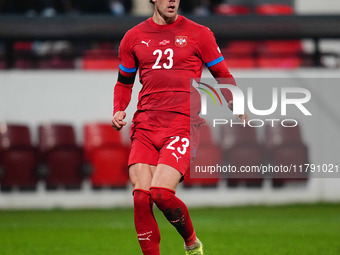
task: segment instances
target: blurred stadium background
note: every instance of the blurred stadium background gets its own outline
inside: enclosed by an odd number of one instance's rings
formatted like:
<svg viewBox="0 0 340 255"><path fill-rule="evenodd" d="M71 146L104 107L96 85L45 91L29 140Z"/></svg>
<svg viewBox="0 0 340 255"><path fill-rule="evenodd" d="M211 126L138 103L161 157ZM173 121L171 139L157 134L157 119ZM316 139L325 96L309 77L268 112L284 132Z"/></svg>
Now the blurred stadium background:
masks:
<svg viewBox="0 0 340 255"><path fill-rule="evenodd" d="M81 220L90 222L92 215L100 227L108 223L133 246L125 250L105 248L111 239L103 239L101 249L96 246L87 248L95 254L109 251L113 254L134 254L138 248L133 236L131 187L128 181L126 161L129 149L129 127L120 133L114 132L111 127L113 85L116 81L118 64L117 53L120 40L128 29L152 14L152 6L145 0L89 0L85 1L65 0L34 0L28 1L0 0L0 213L0 236L5 237L15 224L19 224L17 229L34 229L37 224L43 228L51 229L50 222L61 227L77 218L79 222L75 235L83 229L92 230L92 225L82 225ZM248 165L270 162L274 164L306 163L339 163L340 125L339 101L340 55L340 2L332 0L319 1L315 0L181 0L181 13L198 22L211 28L232 73L240 84L246 79L280 78L296 84L303 80L316 99L310 106L313 111L313 120L302 120L299 126L287 133L279 129L270 134L265 129L230 134L235 138L231 144L229 131L222 127L216 135L206 126L202 131L200 161L240 164L244 159L241 155L248 155L251 160ZM194 211L197 222L208 228L201 230L214 233L199 215L212 216L211 224L218 224L226 218L242 217L231 223L232 229L241 229L240 233L228 232L227 236L236 242L243 229L250 239L257 235L273 233L274 229L261 231L261 226L255 230L248 221L252 216L265 227L267 218L258 219L259 215L276 215L279 223L292 228L301 228L302 243L316 242L316 253L307 246L292 245L298 252L289 254L340 254L340 247L335 240L339 240L340 178L313 178L313 174L299 176L246 179L239 178L187 179L180 186L177 193ZM121 208L113 211L85 211L66 214L55 210L50 218L45 218L42 212L21 210L62 208L66 209ZM272 246L260 253L254 240L251 251L238 246L234 249L242 254L272 254L275 249L274 244L281 245L280 238L289 242L295 238L278 235ZM127 119L131 122L141 84L136 80L131 103L127 110ZM257 209L246 207L250 214L244 215L239 207L227 210L230 206L279 205L289 206ZM4 254L13 254L14 238L7 237L0 247L7 247ZM314 239L308 237L329 233L329 239ZM210 254L224 254L224 248L218 248ZM288 207L295 203L314 204L307 206ZM162 250L171 251L170 243L165 243ZM220 228L228 229L228 219ZM209 71L204 70L203 77L210 77ZM39 252L44 255L44 250L35 250L32 254ZM207 211L201 207L217 207ZM336 203L333 205L322 205L318 203ZM20 250L17 254L31 254ZM319 232L313 232L314 227L319 227ZM305 211L319 216L314 218ZM24 217L29 221L22 225ZM326 249L323 242L330 243ZM11 209L21 209L14 213ZM277 254L287 254L278 250ZM298 224L305 219L304 225Z"/></svg>

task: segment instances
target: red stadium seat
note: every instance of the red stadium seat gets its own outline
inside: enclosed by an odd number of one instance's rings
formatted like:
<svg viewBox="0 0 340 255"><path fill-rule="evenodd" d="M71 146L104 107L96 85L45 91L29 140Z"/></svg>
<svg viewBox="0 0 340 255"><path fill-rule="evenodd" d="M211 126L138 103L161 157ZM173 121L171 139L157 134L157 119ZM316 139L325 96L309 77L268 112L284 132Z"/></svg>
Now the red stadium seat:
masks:
<svg viewBox="0 0 340 255"><path fill-rule="evenodd" d="M226 47L221 49L222 53L225 58L226 63L229 68L256 68L255 62L254 55L256 43L247 41L232 41ZM247 15L251 13L251 9L247 6L241 5L220 4L215 8L214 13L227 16L242 15Z"/></svg>
<svg viewBox="0 0 340 255"><path fill-rule="evenodd" d="M2 169L2 173L0 177L0 185L2 190L9 190L16 187L23 190L35 190L38 180L37 175L38 157L36 148L33 147L31 143L30 132L28 127L24 125L8 124L2 123L4 124L0 124L0 165Z"/></svg>
<svg viewBox="0 0 340 255"><path fill-rule="evenodd" d="M112 132L113 130L112 126L106 123L90 123L85 125L84 129L85 141L84 147L85 151L85 153L90 153L92 152L99 147L102 147L114 145L121 145L122 143L120 132ZM88 157L90 156L86 154L87 158Z"/></svg>
<svg viewBox="0 0 340 255"><path fill-rule="evenodd" d="M34 69L35 67L35 66L32 59L31 59L27 57L16 57L15 63L14 66L16 69Z"/></svg>
<svg viewBox="0 0 340 255"><path fill-rule="evenodd" d="M228 43L227 47L221 49L222 54L225 58L226 63L229 68L255 68L256 64L254 56L256 50L257 42L249 41L230 41L232 42Z"/></svg>
<svg viewBox="0 0 340 255"><path fill-rule="evenodd" d="M260 173L240 173L241 166L250 167L254 166L258 166L262 163L263 155L263 148L259 143L257 137L256 129L248 126L244 127L240 125L236 125L232 127L228 126L222 127L222 137L223 155L225 160L224 165L234 166L237 172L228 173L226 176L227 178L228 185L232 187L236 186L241 183L244 183L248 186L252 186L257 187L261 186L264 178Z"/></svg>
<svg viewBox="0 0 340 255"><path fill-rule="evenodd" d="M255 12L260 15L290 15L294 14L294 10L290 5L278 4L264 4L255 7Z"/></svg>
<svg viewBox="0 0 340 255"><path fill-rule="evenodd" d="M253 59L252 55L234 54L228 54L225 61L228 67L228 68L232 68L237 69L235 68L248 69L252 69L256 67L256 63L254 57Z"/></svg>
<svg viewBox="0 0 340 255"><path fill-rule="evenodd" d="M214 11L216 14L232 16L230 15L247 15L251 13L251 9L248 6L238 5L221 4L215 7Z"/></svg>
<svg viewBox="0 0 340 255"><path fill-rule="evenodd" d="M297 68L302 65L301 53L302 55L302 45L300 41L296 40L291 40L289 41L266 41L262 43L259 47L257 57L257 66L261 68L273 68L288 69Z"/></svg>
<svg viewBox="0 0 340 255"><path fill-rule="evenodd" d="M254 166L260 166L262 162L262 147L257 144L249 144L247 145L237 145L233 146L230 150L225 150L224 154L226 157L226 164L230 164L232 167L233 165L238 172L242 167L248 167L250 168ZM242 173L234 172L226 174L228 185L231 187L237 186L238 184L243 183L248 186L259 187L261 186L263 181L263 177L260 173L254 172L250 172Z"/></svg>
<svg viewBox="0 0 340 255"><path fill-rule="evenodd" d="M268 41L264 41L261 45L260 43L257 56L257 66L261 68L275 68L288 69L297 68L302 65L301 53L302 55L302 46L301 41L297 40L288 40L272 41ZM260 15L294 15L294 10L291 6L287 5L275 4L266 4L255 7L255 12Z"/></svg>
<svg viewBox="0 0 340 255"><path fill-rule="evenodd" d="M117 188L125 188L127 185L129 180L128 171L128 162L129 148L122 144L120 135L121 133L114 130L110 124L102 123L89 123L84 126L84 146L86 158L89 164L94 168L90 179L94 188L108 187Z"/></svg>
<svg viewBox="0 0 340 255"><path fill-rule="evenodd" d="M248 126L244 127L241 125L236 125L232 127L228 126L224 126L221 130L222 140L222 144L224 149L230 149L237 145L241 145L246 146L250 144L258 144L256 129Z"/></svg>
<svg viewBox="0 0 340 255"><path fill-rule="evenodd" d="M97 49L93 50L89 50L85 52L83 59L83 69L86 70L109 70L118 69L119 65L119 62L117 56L115 55L113 50L100 49Z"/></svg>
<svg viewBox="0 0 340 255"><path fill-rule="evenodd" d="M265 128L265 149L267 161L271 161L273 157L273 153L275 149L281 146L293 146L303 144L300 128L299 126L293 127L284 127L280 125L273 127L272 127L268 125ZM288 125L293 126L293 122L289 124L287 121L286 125Z"/></svg>
<svg viewBox="0 0 340 255"><path fill-rule="evenodd" d="M268 125L267 125L265 129L266 138L265 141L265 145L267 150L270 151L274 148L282 145L293 144L299 144L303 143L302 141L302 137L301 133L300 126L298 125L294 127L284 127L280 125L279 125L272 127ZM294 125L293 121L292 123L287 122L286 125L292 126Z"/></svg>
<svg viewBox="0 0 340 255"><path fill-rule="evenodd" d="M44 124L39 126L39 149L42 155L43 161L46 165L49 171L46 180L46 185L47 189L63 188L72 189L76 189L80 188L84 177L82 173L83 161L83 157L81 148L76 143L74 130L72 125L66 124L55 124Z"/></svg>
<svg viewBox="0 0 340 255"><path fill-rule="evenodd" d="M15 60L14 63L14 67L18 69L33 69L35 66L33 53L32 48L32 42L15 42L13 46L14 50L14 56Z"/></svg>
<svg viewBox="0 0 340 255"><path fill-rule="evenodd" d="M221 164L221 148L213 142L212 134L209 125L201 125L200 130L200 142L196 154L196 156L190 167L190 172L189 170L185 176L183 183L185 187L199 186L206 187L216 187L220 179L220 175L218 174L200 173L196 173L192 175L189 173L191 172L194 173L196 167L209 166L216 166L216 164Z"/></svg>
<svg viewBox="0 0 340 255"><path fill-rule="evenodd" d="M6 56L2 56L4 55L0 52L0 70L5 69L7 69L7 63L5 57Z"/></svg>
<svg viewBox="0 0 340 255"><path fill-rule="evenodd" d="M74 69L75 67L75 62L72 56L70 55L64 55L60 54L62 55L56 55L44 57L38 60L37 63L37 68L40 69Z"/></svg>
<svg viewBox="0 0 340 255"><path fill-rule="evenodd" d="M301 143L294 144L286 145L279 146L273 150L271 164L278 166L283 166L287 168L292 170L288 173L283 171L273 174L272 178L272 182L274 187L282 187L285 183L294 182L307 182L309 173L306 171L306 167L304 164L309 164L308 157L308 150L307 146ZM297 170L293 170L295 166ZM302 166L302 168L299 167Z"/></svg>
<svg viewBox="0 0 340 255"><path fill-rule="evenodd" d="M292 127L284 127L280 125L274 127L266 126L266 136L265 134L266 141L265 145L266 149L266 154L267 162L273 165L278 166L282 165L290 168L308 163L308 150L307 146L303 142L301 133L300 126ZM282 186L286 183L294 181L299 181L304 182L308 180L308 172L303 171L302 173L298 171L294 173L287 173L279 172L272 175L273 185L278 187Z"/></svg>
<svg viewBox="0 0 340 255"><path fill-rule="evenodd" d="M266 140L266 147L269 151L270 150L275 147L283 145L301 143L303 143L302 137L301 130L299 125L294 126L295 122L286 122L285 125L291 127L286 127L279 125L272 127L268 125L267 125L265 130Z"/></svg>

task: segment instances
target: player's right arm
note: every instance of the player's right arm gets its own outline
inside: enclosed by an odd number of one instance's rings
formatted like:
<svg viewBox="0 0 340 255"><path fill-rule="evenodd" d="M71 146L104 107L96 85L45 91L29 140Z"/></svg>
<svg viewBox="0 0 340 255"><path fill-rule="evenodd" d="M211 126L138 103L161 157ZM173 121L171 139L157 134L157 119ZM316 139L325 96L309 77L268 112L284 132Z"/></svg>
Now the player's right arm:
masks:
<svg viewBox="0 0 340 255"><path fill-rule="evenodd" d="M126 116L125 110L129 104L131 99L132 89L134 82L136 74L137 68L136 60L134 55L132 46L133 44L132 38L130 37L128 32L124 37L121 42L119 50L119 61L120 61L118 77L117 82L114 88L113 111L112 125L114 129L119 130L127 123L123 121Z"/></svg>

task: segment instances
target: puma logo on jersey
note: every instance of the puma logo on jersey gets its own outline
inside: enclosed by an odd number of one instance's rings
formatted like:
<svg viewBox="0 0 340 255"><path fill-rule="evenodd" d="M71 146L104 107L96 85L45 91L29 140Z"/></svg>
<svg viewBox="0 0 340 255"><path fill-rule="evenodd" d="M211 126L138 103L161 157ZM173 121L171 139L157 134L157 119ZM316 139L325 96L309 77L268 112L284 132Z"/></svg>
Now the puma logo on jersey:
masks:
<svg viewBox="0 0 340 255"><path fill-rule="evenodd" d="M178 47L185 47L187 44L187 36L176 36L175 41L175 45Z"/></svg>
<svg viewBox="0 0 340 255"><path fill-rule="evenodd" d="M183 157L177 157L177 156L173 151L172 155L176 158L178 164L179 159Z"/></svg>
<svg viewBox="0 0 340 255"><path fill-rule="evenodd" d="M147 45L147 47L149 47L149 43L152 41L150 39L148 42L142 41L140 42L143 44Z"/></svg>

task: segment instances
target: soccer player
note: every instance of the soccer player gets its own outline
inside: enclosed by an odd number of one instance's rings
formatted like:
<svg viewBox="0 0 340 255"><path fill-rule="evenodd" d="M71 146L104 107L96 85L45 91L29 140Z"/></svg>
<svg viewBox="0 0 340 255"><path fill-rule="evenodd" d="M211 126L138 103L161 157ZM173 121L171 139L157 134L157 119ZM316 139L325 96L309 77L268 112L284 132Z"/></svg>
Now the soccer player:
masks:
<svg viewBox="0 0 340 255"><path fill-rule="evenodd" d="M163 212L167 219L177 230L184 240L186 254L203 254L203 245L196 235L186 206L175 194L176 187L188 170L193 153L198 144L199 125L204 122L198 115L200 108L200 104L190 103L199 100L199 93L190 85L190 78L200 78L204 64L208 67L213 76L220 81L225 79L234 81L228 69L217 45L213 34L208 28L187 19L177 14L180 0L149 0L154 6L154 13L152 17L136 26L127 32L121 42L119 52L119 58L120 62L118 80L114 89L114 113L112 124L117 131L127 124L124 120L126 115L125 110L131 99L132 86L138 68L142 87L139 96L137 110L133 118L133 123L131 131L131 150L128 163L130 179L133 186L134 208L134 219L137 235L143 254L148 255L159 255L160 233L153 212L153 203ZM228 89L221 92L228 102L228 106L232 109L232 95ZM238 116L243 122L247 118L246 114Z"/></svg>

